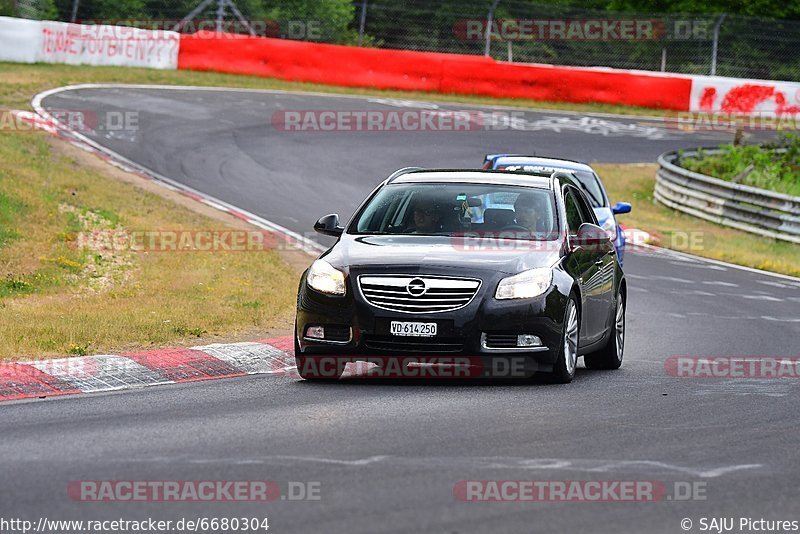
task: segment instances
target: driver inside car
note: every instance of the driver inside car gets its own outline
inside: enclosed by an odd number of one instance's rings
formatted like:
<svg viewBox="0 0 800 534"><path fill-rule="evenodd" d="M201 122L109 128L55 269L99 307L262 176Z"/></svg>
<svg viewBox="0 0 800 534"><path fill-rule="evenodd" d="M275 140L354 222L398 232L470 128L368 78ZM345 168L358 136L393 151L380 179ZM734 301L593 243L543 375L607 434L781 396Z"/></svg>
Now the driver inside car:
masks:
<svg viewBox="0 0 800 534"><path fill-rule="evenodd" d="M442 230L440 208L438 204L433 198L427 197L421 197L414 200L413 219L414 224L413 233L420 234L427 234L440 232Z"/></svg>
<svg viewBox="0 0 800 534"><path fill-rule="evenodd" d="M550 234L553 229L552 225L553 221L546 198L540 195L521 193L514 203L515 218L516 224L525 228L532 233L540 236Z"/></svg>

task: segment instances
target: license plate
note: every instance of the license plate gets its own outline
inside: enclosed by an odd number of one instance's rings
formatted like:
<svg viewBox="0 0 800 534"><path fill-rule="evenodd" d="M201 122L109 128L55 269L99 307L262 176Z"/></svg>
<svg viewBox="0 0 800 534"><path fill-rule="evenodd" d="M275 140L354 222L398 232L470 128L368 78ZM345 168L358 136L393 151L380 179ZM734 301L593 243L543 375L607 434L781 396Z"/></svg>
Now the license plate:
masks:
<svg viewBox="0 0 800 534"><path fill-rule="evenodd" d="M390 333L393 335L402 336L431 337L437 335L437 323L410 322L404 321L391 321L390 326Z"/></svg>

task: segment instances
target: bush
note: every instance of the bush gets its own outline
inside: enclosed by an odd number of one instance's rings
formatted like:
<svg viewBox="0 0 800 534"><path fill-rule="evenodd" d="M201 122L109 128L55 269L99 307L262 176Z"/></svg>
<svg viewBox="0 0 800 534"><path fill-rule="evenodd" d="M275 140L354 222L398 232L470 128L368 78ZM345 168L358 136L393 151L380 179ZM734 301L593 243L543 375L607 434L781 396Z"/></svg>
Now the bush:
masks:
<svg viewBox="0 0 800 534"><path fill-rule="evenodd" d="M800 136L790 133L783 133L775 143L764 145L724 145L720 147L724 152L720 154L710 155L701 151L694 157L681 157L680 164L687 169L730 181L735 180L743 184L800 197ZM785 148L786 152L780 153L774 152L776 148Z"/></svg>

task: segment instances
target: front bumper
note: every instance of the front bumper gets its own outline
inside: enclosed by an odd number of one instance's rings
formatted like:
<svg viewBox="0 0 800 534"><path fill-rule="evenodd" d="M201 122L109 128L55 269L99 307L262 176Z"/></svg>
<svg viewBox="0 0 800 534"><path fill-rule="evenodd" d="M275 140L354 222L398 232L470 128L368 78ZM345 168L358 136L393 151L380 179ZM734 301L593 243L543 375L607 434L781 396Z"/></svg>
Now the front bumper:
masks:
<svg viewBox="0 0 800 534"><path fill-rule="evenodd" d="M381 309L369 304L348 282L348 294L343 297L331 297L309 288L303 279L300 284L295 335L302 355L308 357L337 355L352 361L371 361L377 363L391 356L413 362L413 358L465 357L488 368L496 367L504 361L518 362L525 359L527 370L550 371L556 358L562 338L563 322L566 299L554 285L542 296L531 299L498 300L493 297L497 281L484 282L473 300L465 307L454 311L439 313L405 313ZM410 337L391 335L388 324L393 321L436 322L438 331L436 337ZM541 346L528 348L506 348L487 346L486 335L510 335L531 334L540 337ZM335 339L323 340L308 338L305 334L308 326L326 326L337 332Z"/></svg>

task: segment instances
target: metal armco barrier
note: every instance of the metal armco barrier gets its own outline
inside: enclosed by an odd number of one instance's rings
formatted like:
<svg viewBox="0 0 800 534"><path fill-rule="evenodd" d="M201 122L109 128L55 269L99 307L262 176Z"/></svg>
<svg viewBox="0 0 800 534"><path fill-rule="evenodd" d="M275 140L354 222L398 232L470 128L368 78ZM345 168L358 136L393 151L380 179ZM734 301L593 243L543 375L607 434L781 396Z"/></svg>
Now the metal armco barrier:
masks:
<svg viewBox="0 0 800 534"><path fill-rule="evenodd" d="M676 150L658 156L659 168L656 175L655 199L669 207L703 219L767 237L800 244L800 198L722 180L687 170L677 165L679 154ZM715 149L703 149L704 154L719 154L723 150ZM683 156L694 156L696 151L683 151Z"/></svg>

